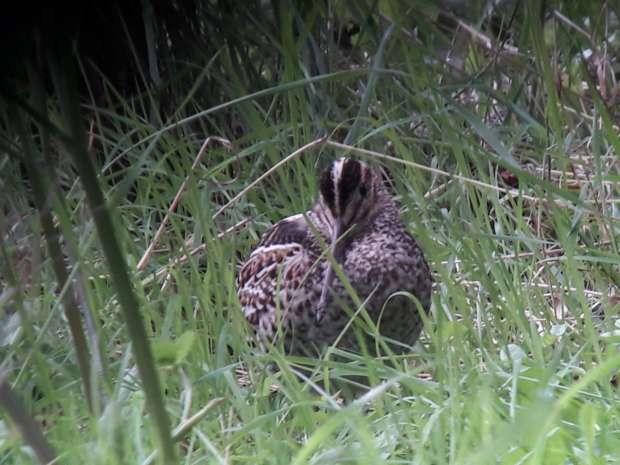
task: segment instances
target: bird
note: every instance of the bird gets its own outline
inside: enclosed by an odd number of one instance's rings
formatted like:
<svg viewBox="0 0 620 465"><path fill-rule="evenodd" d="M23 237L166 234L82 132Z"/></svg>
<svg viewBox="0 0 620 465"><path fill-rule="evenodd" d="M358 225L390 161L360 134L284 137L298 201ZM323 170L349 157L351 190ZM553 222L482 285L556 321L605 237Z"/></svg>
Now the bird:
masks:
<svg viewBox="0 0 620 465"><path fill-rule="evenodd" d="M339 348L360 352L360 338L350 320L358 308L353 297L339 276L343 274L381 335L395 353L405 353L418 340L423 324L419 309L429 313L433 280L423 252L402 222L397 201L384 171L365 162L348 157L343 157L333 161L320 177L318 198L311 210L282 219L265 232L237 273L237 293L242 311L258 340L276 344L281 339L286 352L301 355L317 355L327 346L336 344ZM374 347L371 331L364 333L367 347ZM335 263L343 273L336 272Z"/></svg>

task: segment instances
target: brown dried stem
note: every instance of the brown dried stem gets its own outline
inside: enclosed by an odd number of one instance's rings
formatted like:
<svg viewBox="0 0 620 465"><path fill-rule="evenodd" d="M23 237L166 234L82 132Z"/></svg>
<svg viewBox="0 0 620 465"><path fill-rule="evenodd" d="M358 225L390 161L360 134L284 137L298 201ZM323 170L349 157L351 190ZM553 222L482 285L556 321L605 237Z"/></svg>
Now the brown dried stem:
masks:
<svg viewBox="0 0 620 465"><path fill-rule="evenodd" d="M144 253L137 265L137 269L141 271L145 268L149 260L153 253L154 249L166 226L169 220L171 215L176 209L186 188L191 175L190 173L185 179L179 188L166 214L147 249ZM194 160L191 169L192 173L196 169L207 149L212 141L218 142L228 149L232 150L232 145L229 140L215 136L211 136L206 139Z"/></svg>

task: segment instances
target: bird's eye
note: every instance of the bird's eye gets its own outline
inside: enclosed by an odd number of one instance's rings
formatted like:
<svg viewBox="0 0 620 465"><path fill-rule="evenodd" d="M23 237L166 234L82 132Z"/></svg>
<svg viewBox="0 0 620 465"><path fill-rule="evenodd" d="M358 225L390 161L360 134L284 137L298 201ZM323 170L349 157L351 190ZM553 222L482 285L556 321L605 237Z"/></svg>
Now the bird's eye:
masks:
<svg viewBox="0 0 620 465"><path fill-rule="evenodd" d="M361 185L359 188L359 192L362 197L365 197L367 194L367 187L365 185Z"/></svg>

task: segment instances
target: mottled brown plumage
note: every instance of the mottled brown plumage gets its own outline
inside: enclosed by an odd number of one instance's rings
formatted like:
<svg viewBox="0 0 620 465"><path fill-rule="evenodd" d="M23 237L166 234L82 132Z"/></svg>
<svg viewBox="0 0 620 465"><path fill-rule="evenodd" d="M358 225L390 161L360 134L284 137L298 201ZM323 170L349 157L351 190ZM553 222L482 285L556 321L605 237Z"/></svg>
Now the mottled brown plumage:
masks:
<svg viewBox="0 0 620 465"><path fill-rule="evenodd" d="M429 308L432 280L424 255L401 221L396 203L380 172L359 161L343 158L334 162L320 179L320 199L310 211L284 219L268 230L240 269L237 280L239 298L244 315L261 339L272 340L283 336L286 349L294 353L310 354L336 341L357 308L327 258L321 243L326 244L382 335L399 343L391 347L400 353L417 340L422 326L416 302L407 293L415 297L426 312ZM339 341L340 347L358 350L358 341L351 325ZM313 229L320 234L322 241L318 240Z"/></svg>

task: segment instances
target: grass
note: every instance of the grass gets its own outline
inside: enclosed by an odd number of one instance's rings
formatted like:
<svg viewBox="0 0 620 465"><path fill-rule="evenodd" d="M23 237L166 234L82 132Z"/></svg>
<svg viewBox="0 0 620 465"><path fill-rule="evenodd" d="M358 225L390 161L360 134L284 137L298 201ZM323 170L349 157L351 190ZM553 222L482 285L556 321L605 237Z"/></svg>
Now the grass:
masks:
<svg viewBox="0 0 620 465"><path fill-rule="evenodd" d="M501 464L616 463L620 448L618 387L619 225L618 116L615 101L620 12L609 3L556 3L538 20L536 1L498 17L506 33L495 35L480 8L456 20L472 27L472 33L441 30L437 10L388 2L379 9L346 9L341 3L267 13L241 8L238 37L215 36L207 53L162 69L162 83L128 99L107 80L102 95L72 106L69 66L55 72L53 90L44 98L33 71L26 87L2 93L0 153L2 203L0 265L0 407L0 465L28 463L55 453L60 463L264 463L273 464L338 463ZM406 356L377 358L334 350L316 361L285 356L277 347L265 353L254 350L235 295L235 268L267 227L283 217L309 209L317 195L317 171L343 153L384 164L391 171L403 208L403 219L424 250L436 279L432 308L419 344ZM336 46L329 14L363 26L352 37L352 49ZM155 243L154 236L184 182L181 198ZM372 383L342 397L338 391L357 383L364 374ZM229 139L231 147L213 140L194 163L209 136ZM103 210L110 216L112 229L101 228ZM64 256L59 262L53 251L55 237ZM77 55L76 70L90 66ZM97 186L106 207L98 206ZM93 167L99 181L87 179ZM140 261L151 244L153 253Z"/></svg>

